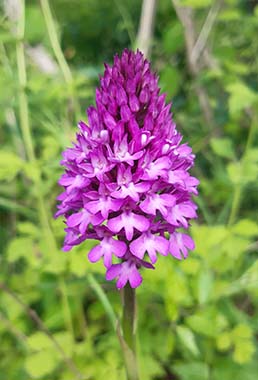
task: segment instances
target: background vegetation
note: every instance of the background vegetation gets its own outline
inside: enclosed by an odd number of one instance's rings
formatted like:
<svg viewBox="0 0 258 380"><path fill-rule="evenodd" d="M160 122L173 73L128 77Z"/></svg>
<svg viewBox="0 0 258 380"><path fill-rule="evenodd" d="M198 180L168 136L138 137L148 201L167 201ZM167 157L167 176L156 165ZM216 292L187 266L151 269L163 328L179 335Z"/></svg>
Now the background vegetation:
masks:
<svg viewBox="0 0 258 380"><path fill-rule="evenodd" d="M73 141L77 120L86 119L85 108L94 102L94 92L105 61L111 63L113 55L127 47L135 47L141 11L141 0L72 0L58 0L46 1L26 1L25 18L22 14L22 1L6 0L1 4L0 29L0 126L0 213L0 266L0 380L39 380L104 379L121 380L125 378L119 346L113 328L113 310L120 314L120 295L113 283L105 283L103 266L87 262L87 255L91 242L85 242L67 254L61 251L64 226L62 220L53 220L59 188L56 183L62 171L59 165L62 150ZM196 249L185 262L179 262L171 257L160 257L156 270L143 272L144 281L138 292L138 343L142 380L256 380L258 371L257 339L258 335L258 224L257 220L258 190L258 7L257 0L183 0L179 1L161 0L157 4L151 55L153 67L159 74L161 87L173 101L174 117L180 130L196 154L196 165L192 173L200 179L199 220L192 225L191 232L196 242Z"/></svg>

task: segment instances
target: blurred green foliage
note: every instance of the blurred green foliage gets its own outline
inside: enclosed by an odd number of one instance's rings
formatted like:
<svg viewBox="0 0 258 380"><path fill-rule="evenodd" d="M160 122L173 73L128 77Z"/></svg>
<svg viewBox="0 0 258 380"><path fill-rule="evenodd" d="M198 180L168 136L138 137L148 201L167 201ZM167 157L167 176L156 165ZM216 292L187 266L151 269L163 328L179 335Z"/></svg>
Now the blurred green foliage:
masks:
<svg viewBox="0 0 258 380"><path fill-rule="evenodd" d="M54 0L50 2L58 38L69 66L61 65L51 42L41 4L46 2L26 1L25 34L14 13L6 16L2 5L0 37L0 126L0 212L1 245L0 304L0 380L38 380L103 379L121 380L125 378L120 350L110 319L109 305L96 290L100 283L116 313L120 314L120 295L113 285L105 282L102 264L88 264L87 253L94 242L86 242L69 253L61 253L61 247L64 234L62 221L52 219L59 190L56 183L62 171L59 165L62 150L69 145L76 131L76 121L85 117L84 109L94 101L94 93L103 61L111 62L113 54L135 44L141 7L141 1L90 0L80 1ZM188 64L184 29L169 0L160 0L157 10L152 50L152 65L160 75L161 87L173 101L173 110L178 127L197 155L193 174L200 179L199 219L190 229L196 243L196 249L185 262L179 262L171 257L160 257L156 270L143 272L144 281L138 292L138 348L142 380L233 380L256 380L258 371L257 348L258 318L258 227L257 216L258 196L258 54L258 4L251 0L225 0L207 42L198 73L193 76ZM192 9L197 36L214 1L208 0L185 0L181 3ZM196 90L198 86L204 91L211 108L210 120L206 120ZM23 75L22 59L24 48L27 78ZM35 52L39 44L44 53L39 60ZM205 54L209 56L209 65L205 59ZM68 80L64 80L66 69Z"/></svg>

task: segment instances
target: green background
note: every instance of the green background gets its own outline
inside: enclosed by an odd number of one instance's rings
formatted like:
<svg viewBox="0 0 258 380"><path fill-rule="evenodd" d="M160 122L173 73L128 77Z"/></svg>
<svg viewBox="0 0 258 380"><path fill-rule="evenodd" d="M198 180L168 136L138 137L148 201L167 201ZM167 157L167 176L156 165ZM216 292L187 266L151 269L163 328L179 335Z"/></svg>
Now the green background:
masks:
<svg viewBox="0 0 258 380"><path fill-rule="evenodd" d="M103 62L112 62L113 55L127 47L135 47L141 11L141 0L87 0L50 0L51 13L46 13L46 1L26 1L25 32L18 11L19 0L2 2L0 18L0 182L0 380L40 380L102 379L125 380L120 348L112 324L112 307L117 315L121 315L120 296L114 284L105 282L103 265L88 263L87 253L94 242L85 242L68 253L60 251L64 235L62 218L53 220L59 190L57 181L63 170L59 165L62 151L74 140L77 121L86 120L85 109L93 102L99 74L103 73ZM197 72L188 64L185 38L189 32L183 27L170 0L159 0L155 19L151 57L152 67L160 76L160 86L167 94L167 101L173 100L173 112L178 128L196 155L196 164L192 172L200 181L198 202L199 216L190 229L197 246L186 261L180 262L171 257L159 257L155 271L142 270L144 281L138 291L138 346L141 380L256 380L258 372L257 338L258 330L258 226L257 217L258 195L258 1L244 0L225 0L220 8L207 39L203 54L199 57ZM196 40L210 11L218 2L209 0L181 0L193 23ZM38 60L34 56L39 46L43 52ZM15 7L6 15L6 7L12 3Z"/></svg>

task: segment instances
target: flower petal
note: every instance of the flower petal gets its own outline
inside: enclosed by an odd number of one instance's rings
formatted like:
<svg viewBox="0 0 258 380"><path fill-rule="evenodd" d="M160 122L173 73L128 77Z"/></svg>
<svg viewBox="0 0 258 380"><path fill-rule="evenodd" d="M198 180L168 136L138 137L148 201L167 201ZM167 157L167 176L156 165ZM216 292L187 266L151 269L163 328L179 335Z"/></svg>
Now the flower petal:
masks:
<svg viewBox="0 0 258 380"><path fill-rule="evenodd" d="M112 280L117 277L120 273L121 272L122 264L114 264L107 270L106 275L106 280L110 281L111 280Z"/></svg>
<svg viewBox="0 0 258 380"><path fill-rule="evenodd" d="M102 256L103 254L101 245L100 244L92 248L88 254L88 257L89 261L93 262L93 263L98 261Z"/></svg>
<svg viewBox="0 0 258 380"><path fill-rule="evenodd" d="M135 288L141 285L142 281L142 277L138 271L136 267L137 266L133 266L130 272L129 278L129 282L132 288Z"/></svg>

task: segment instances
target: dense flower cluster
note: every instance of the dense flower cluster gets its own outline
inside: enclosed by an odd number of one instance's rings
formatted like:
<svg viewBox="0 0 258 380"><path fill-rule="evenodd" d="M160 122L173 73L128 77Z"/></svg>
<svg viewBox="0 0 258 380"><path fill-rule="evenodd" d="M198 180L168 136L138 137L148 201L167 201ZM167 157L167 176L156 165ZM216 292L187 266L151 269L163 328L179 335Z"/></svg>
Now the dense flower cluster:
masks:
<svg viewBox="0 0 258 380"><path fill-rule="evenodd" d="M188 229L189 220L197 217L195 204L191 201L191 195L197 193L198 180L188 174L188 170L193 166L194 156L188 144L181 144L182 137L178 131L170 113L171 104L165 105L165 95L160 95L156 75L151 72L149 63L139 51L135 52L125 50L120 57L115 55L113 67L106 65L100 88L96 90L96 107L89 107L87 111L88 117L88 125L81 121L78 126L80 131L77 135L77 140L73 147L65 149L61 163L66 169L58 183L66 189L58 198L60 202L56 216L64 215L67 227L63 250L69 250L86 239L96 239L101 242L88 253L89 260L94 263L102 258L107 271L106 280L117 278L117 287L122 289L128 281L132 288L141 285L142 278L139 272L139 267L154 268L158 253L165 256L171 254L178 259L187 258L188 250L194 249L194 242L189 236L177 230L181 228Z"/></svg>

